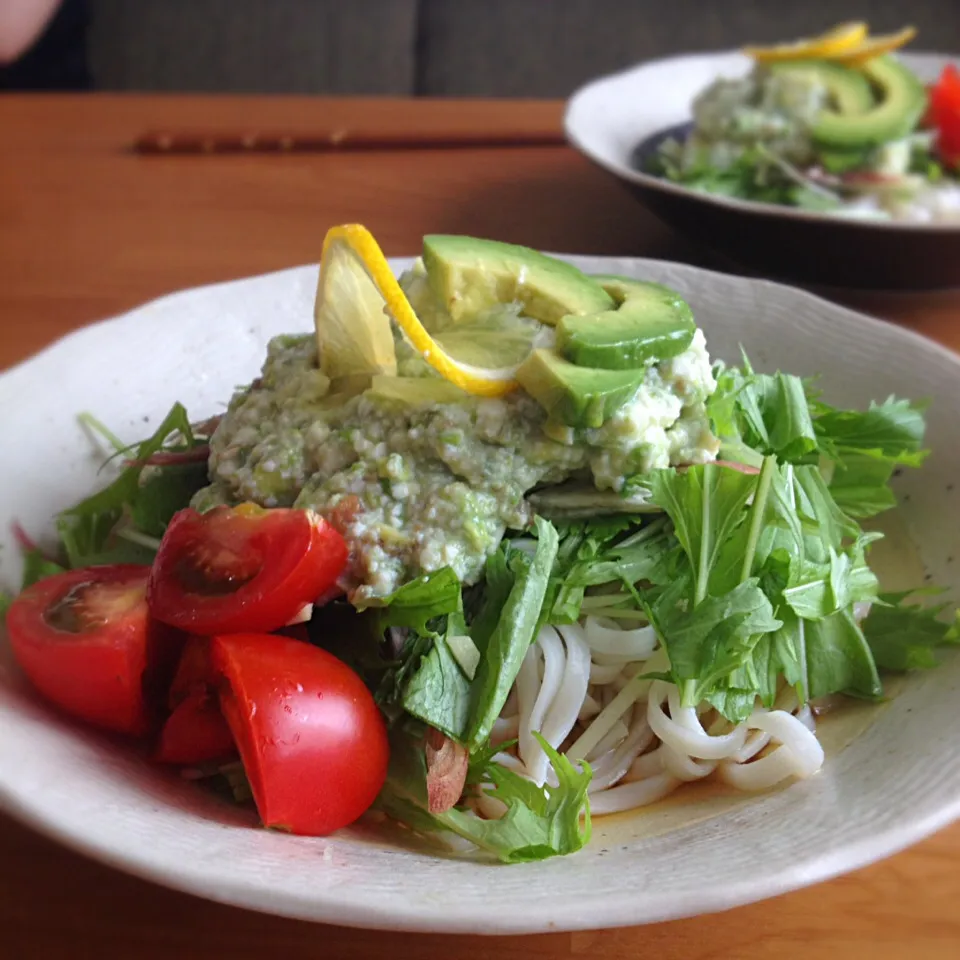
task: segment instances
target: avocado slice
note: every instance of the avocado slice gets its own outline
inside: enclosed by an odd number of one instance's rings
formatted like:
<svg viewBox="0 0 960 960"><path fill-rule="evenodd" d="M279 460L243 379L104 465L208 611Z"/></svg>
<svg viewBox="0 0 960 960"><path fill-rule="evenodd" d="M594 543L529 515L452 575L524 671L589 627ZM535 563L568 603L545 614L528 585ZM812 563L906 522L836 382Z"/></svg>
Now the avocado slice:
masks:
<svg viewBox="0 0 960 960"><path fill-rule="evenodd" d="M526 315L546 324L556 325L563 316L596 313L613 309L614 303L599 284L573 266L522 246L464 236L430 235L424 237L423 260L430 286L455 322L476 315L501 303L520 302Z"/></svg>
<svg viewBox="0 0 960 960"><path fill-rule="evenodd" d="M892 57L880 56L866 62L859 67L880 93L880 100L872 109L857 115L847 115L831 109L824 109L814 123L812 134L814 140L822 146L838 150L875 147L891 140L899 139L912 132L926 109L927 95L923 84L913 73Z"/></svg>
<svg viewBox="0 0 960 960"><path fill-rule="evenodd" d="M871 110L875 104L875 98L867 78L862 72L823 60L808 60L804 61L785 61L768 65L774 74L786 73L803 74L814 77L826 88L834 108L842 115L858 115Z"/></svg>
<svg viewBox="0 0 960 960"><path fill-rule="evenodd" d="M520 384L547 412L550 420L572 427L593 428L601 425L634 397L645 376L645 370L608 370L587 368L568 362L553 351L541 348L533 351L517 370L516 378Z"/></svg>
<svg viewBox="0 0 960 960"><path fill-rule="evenodd" d="M557 350L562 356L580 366L613 370L636 369L651 361L664 360L677 355L689 347L696 329L691 308L676 292L660 284L607 275L593 277L618 305L617 309L587 316L565 316L557 326Z"/></svg>

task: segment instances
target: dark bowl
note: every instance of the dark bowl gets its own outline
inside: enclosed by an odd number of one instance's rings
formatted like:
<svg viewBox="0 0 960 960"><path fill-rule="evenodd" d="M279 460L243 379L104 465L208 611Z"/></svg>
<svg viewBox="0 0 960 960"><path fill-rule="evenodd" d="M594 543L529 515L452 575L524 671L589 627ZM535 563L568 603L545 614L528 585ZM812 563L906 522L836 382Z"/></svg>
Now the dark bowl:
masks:
<svg viewBox="0 0 960 960"><path fill-rule="evenodd" d="M917 224L898 222L853 220L822 213L721 197L697 191L644 172L645 162L664 139L689 133L689 105L694 95L717 76L744 74L751 63L739 53L725 53L672 58L653 62L587 85L569 101L565 121L568 139L590 159L616 176L647 208L674 229L725 258L769 276L809 285L884 290L925 290L960 287L960 224ZM924 79L934 77L951 58L926 54L903 57Z"/></svg>

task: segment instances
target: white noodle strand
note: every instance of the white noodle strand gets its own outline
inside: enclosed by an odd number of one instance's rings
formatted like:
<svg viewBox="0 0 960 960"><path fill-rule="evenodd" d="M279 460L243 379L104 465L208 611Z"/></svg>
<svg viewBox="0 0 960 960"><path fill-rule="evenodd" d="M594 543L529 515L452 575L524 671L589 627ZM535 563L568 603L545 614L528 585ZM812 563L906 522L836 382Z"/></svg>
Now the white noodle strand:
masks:
<svg viewBox="0 0 960 960"><path fill-rule="evenodd" d="M594 652L613 657L621 657L625 660L645 660L652 656L657 644L656 632L652 626L647 626L625 631L612 620L591 616L584 618L584 631L587 643Z"/></svg>
<svg viewBox="0 0 960 960"><path fill-rule="evenodd" d="M575 725L579 712L587 693L590 669L590 653L579 627L562 626L558 629L565 649L565 660L562 681L545 714L540 732L545 741L555 748L559 747ZM531 776L540 784L545 779L549 762L545 752L540 748L535 760L527 763ZM544 643L545 660L548 646ZM549 628L543 628L542 635ZM552 639L547 642L552 645Z"/></svg>
<svg viewBox="0 0 960 960"><path fill-rule="evenodd" d="M594 768L594 774L587 792L592 793L606 789L620 782L632 768L639 754L648 748L654 738L645 717L641 715L633 724L627 737L615 751L600 758ZM657 772L661 772L662 767L658 767Z"/></svg>
<svg viewBox="0 0 960 960"><path fill-rule="evenodd" d="M592 815L602 815L629 810L648 805L664 798L681 785L682 781L665 772L643 780L622 784L591 796L590 803Z"/></svg>
<svg viewBox="0 0 960 960"><path fill-rule="evenodd" d="M647 718L651 728L661 741L677 755L706 760L719 760L731 757L743 746L748 728L741 724L729 733L719 736L709 736L698 720L695 708L683 708L679 706L679 695L674 685L657 680L650 691ZM666 715L663 709L663 700L669 700L672 708L676 704L676 717Z"/></svg>
<svg viewBox="0 0 960 960"><path fill-rule="evenodd" d="M756 712L747 720L747 725L767 733L780 744L773 752L750 763L727 762L721 765L720 776L726 782L741 790L751 791L767 789L792 776L804 779L821 770L824 758L823 749L813 732L800 719L785 711Z"/></svg>
<svg viewBox="0 0 960 960"><path fill-rule="evenodd" d="M624 668L624 663L618 662L610 665L598 663L595 661L591 663L590 672L590 682L596 684L608 684L612 682L621 675Z"/></svg>
<svg viewBox="0 0 960 960"><path fill-rule="evenodd" d="M532 733L541 731L546 714L558 693L563 679L566 660L563 644L555 629L547 626L541 629L536 642L524 659L524 665L531 652L539 648L543 656L543 677L529 716L525 721L521 712L518 750L531 778L537 783L542 785L550 761Z"/></svg>
<svg viewBox="0 0 960 960"><path fill-rule="evenodd" d="M665 650L661 648L635 674L628 684L607 703L593 722L569 749L567 755L573 760L583 759L595 747L611 728L637 700L643 699L647 696L653 681L641 678L645 672L658 672L668 668L669 664Z"/></svg>

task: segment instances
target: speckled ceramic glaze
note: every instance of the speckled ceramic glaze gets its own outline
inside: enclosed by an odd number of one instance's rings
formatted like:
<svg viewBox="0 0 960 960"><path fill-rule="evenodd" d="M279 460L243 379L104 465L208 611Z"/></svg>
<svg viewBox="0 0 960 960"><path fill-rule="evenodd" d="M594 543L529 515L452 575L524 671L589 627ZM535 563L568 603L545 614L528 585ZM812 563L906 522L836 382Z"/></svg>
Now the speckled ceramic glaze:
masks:
<svg viewBox="0 0 960 960"><path fill-rule="evenodd" d="M592 845L576 856L530 865L506 867L454 857L367 824L326 839L300 839L255 829L254 818L151 766L129 748L75 726L46 707L27 689L0 642L0 805L11 814L92 857L160 883L232 904L311 920L422 931L525 932L635 924L732 907L799 887L884 857L960 816L960 755L954 743L960 659L911 680L864 732L811 780L750 800L709 800L596 822ZM0 580L15 582L19 562L7 531L14 516L32 533L49 533L51 515L95 488L100 457L74 417L89 410L131 441L140 436L178 399L198 418L221 410L234 386L256 376L270 335L310 329L317 268L301 269L178 294L79 332L0 377L0 434L4 455L0 478ZM960 470L960 361L927 340L782 286L650 261L583 258L575 262L593 272L628 274L673 285L690 300L714 356L735 359L744 343L757 367L820 375L829 400L857 405L888 394L931 398L929 441L935 451L922 472L906 474L897 481L905 518L927 569L939 583L960 589L960 493L951 487Z"/></svg>
<svg viewBox="0 0 960 960"><path fill-rule="evenodd" d="M690 122L692 99L718 77L738 77L750 72L752 61L734 51L674 57L650 62L592 82L577 91L568 103L564 125L570 142L590 159L619 179L639 200L668 225L731 260L769 276L825 286L885 289L924 289L960 287L960 225L925 225L850 220L812 212L709 195L638 171L635 161L636 149L664 131ZM948 62L960 64L960 58L933 54L903 54L902 60L925 81L933 81Z"/></svg>

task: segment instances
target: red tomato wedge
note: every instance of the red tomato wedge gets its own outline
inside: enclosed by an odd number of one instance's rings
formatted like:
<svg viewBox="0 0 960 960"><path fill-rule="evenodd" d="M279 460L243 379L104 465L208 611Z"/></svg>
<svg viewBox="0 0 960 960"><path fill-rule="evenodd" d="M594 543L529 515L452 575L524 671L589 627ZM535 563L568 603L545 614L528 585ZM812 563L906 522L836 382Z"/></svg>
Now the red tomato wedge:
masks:
<svg viewBox="0 0 960 960"><path fill-rule="evenodd" d="M208 637L189 636L185 643L168 693L167 702L169 710L174 711L182 702L191 697L212 692L215 680L210 659L210 642Z"/></svg>
<svg viewBox="0 0 960 960"><path fill-rule="evenodd" d="M287 509L263 510L252 505L236 508L218 507L203 515L189 508L175 515L162 540L149 580L148 601L154 618L196 634L207 635L245 631L268 632L286 625L309 603L330 592L346 566L348 553L344 538L318 516L310 511Z"/></svg>
<svg viewBox="0 0 960 960"><path fill-rule="evenodd" d="M154 756L155 760L161 763L186 765L203 763L233 757L236 751L231 731L221 711L217 697L214 693L201 691L192 694L180 702L166 721L162 729Z"/></svg>
<svg viewBox="0 0 960 960"><path fill-rule="evenodd" d="M363 680L341 661L317 647L276 635L243 634L214 637L210 646L214 669L221 677L221 706L231 728L263 825L306 836L326 835L354 821L371 806L385 781L388 758L387 734L383 718Z"/></svg>
<svg viewBox="0 0 960 960"><path fill-rule="evenodd" d="M927 120L930 125L936 128L938 134L937 146L941 159L948 165L960 170L960 71L954 65L948 65L930 92L930 106Z"/></svg>
<svg viewBox="0 0 960 960"><path fill-rule="evenodd" d="M149 567L134 565L114 565L74 570L42 580L22 592L11 605L6 620L11 647L17 661L37 689L49 700L76 717L106 729L139 736L153 728L154 708L160 704L183 644L183 636L150 618L145 597Z"/></svg>

